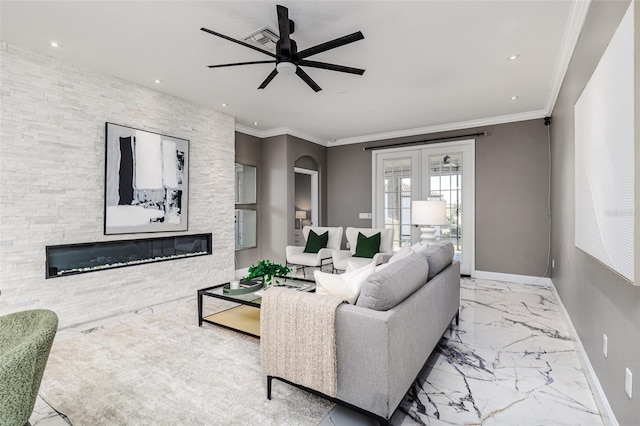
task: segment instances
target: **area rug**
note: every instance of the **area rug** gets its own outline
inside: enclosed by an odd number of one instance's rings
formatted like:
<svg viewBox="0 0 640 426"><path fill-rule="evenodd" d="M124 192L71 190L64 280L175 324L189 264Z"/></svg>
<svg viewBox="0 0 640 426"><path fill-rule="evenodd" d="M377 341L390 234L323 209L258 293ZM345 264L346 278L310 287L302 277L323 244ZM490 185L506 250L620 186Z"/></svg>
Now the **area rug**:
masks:
<svg viewBox="0 0 640 426"><path fill-rule="evenodd" d="M197 326L196 302L194 298L178 305L175 309L138 317L124 323L110 326L54 342L39 394L53 407L68 416L74 426L89 425L245 425L317 425L332 407L331 403L280 382L274 382L273 400L266 400L266 381L260 369L259 340L232 331L211 325Z"/></svg>

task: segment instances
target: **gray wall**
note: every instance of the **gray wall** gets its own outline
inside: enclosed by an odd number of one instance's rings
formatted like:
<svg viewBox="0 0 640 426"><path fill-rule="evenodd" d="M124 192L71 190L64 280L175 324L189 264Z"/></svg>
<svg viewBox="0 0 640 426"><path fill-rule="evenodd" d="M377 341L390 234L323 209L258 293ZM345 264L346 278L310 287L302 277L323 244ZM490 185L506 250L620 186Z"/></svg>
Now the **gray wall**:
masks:
<svg viewBox="0 0 640 426"><path fill-rule="evenodd" d="M362 147L422 140L487 131L489 135L476 138L476 270L536 276L542 276L546 272L549 245L548 238L548 176L549 170L547 129L541 119L448 132L328 148L328 226L338 226L371 227L371 220L358 219L358 212L372 212L372 151L363 151Z"/></svg>
<svg viewBox="0 0 640 426"><path fill-rule="evenodd" d="M308 141L288 135L283 135L262 139L236 132L236 162L257 166L258 182L258 239L256 248L236 251L236 269L246 268L258 260L267 259L281 263L285 263L285 246L294 244L295 218L295 177L294 168L296 164L319 171L319 218L321 225L326 215L326 173L327 167L326 148Z"/></svg>
<svg viewBox="0 0 640 426"><path fill-rule="evenodd" d="M262 198L262 180L260 177L262 166L261 162L262 154L262 148L261 139L256 137L237 132L235 132L235 162L247 165L255 166L257 170L256 182L257 186L256 191L257 206L259 206ZM262 227L260 209L258 209L257 216L257 243L258 247L240 250L235 250L235 259L236 269L240 269L248 267L256 261L260 256L259 250L260 240L260 231Z"/></svg>
<svg viewBox="0 0 640 426"><path fill-rule="evenodd" d="M318 214L319 226L325 225L327 214L327 148L317 144L293 136L287 135L288 180L289 184L288 191L287 230L287 245L294 245L295 241L295 174L294 169L295 165L304 166L311 169L317 169L318 172L319 210ZM311 157L314 160L316 167L312 167L307 157ZM280 248L284 258L284 245Z"/></svg>
<svg viewBox="0 0 640 426"><path fill-rule="evenodd" d="M640 425L640 318L640 287L634 287L597 261L574 246L574 119L574 105L591 75L628 5L629 1L593 2L552 115L551 135L552 145L552 237L552 256L555 260L555 268L552 272L552 279L569 314L617 419L621 425ZM627 366L635 377L633 400L624 393L624 370ZM608 359L602 355L602 343L603 333L608 335ZM636 20L636 34L640 30Z"/></svg>
<svg viewBox="0 0 640 426"><path fill-rule="evenodd" d="M258 174L260 176L262 195L259 210L262 226L259 233L259 254L261 259L269 259L275 262L284 263L285 259L285 247L289 238L287 232L289 225L288 203L289 193L288 188L293 189L292 179L289 178L287 148L287 135L280 135L262 140L262 167ZM294 227L292 219L289 227ZM293 193L290 200L293 202Z"/></svg>

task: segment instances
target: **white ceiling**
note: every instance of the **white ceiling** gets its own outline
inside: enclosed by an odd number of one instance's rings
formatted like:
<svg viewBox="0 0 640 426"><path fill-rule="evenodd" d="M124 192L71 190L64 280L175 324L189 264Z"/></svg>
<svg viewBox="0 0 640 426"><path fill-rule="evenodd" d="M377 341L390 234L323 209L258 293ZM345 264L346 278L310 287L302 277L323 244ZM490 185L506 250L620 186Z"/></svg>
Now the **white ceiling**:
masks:
<svg viewBox="0 0 640 426"><path fill-rule="evenodd" d="M366 69L363 76L310 68L304 70L324 89L316 94L297 76L278 75L265 90L256 90L273 68L272 64L213 69L205 67L211 64L271 59L263 54L200 31L201 26L240 39L266 25L277 32L276 3L268 1L1 1L1 41L66 60L236 116L237 129L261 137L287 133L329 146L339 144L543 117L550 113L588 7L589 1L282 1L297 28L292 37L300 50L360 30L366 39L307 58ZM516 61L506 60L512 53L521 55ZM54 39L63 47L55 49L49 45Z"/></svg>

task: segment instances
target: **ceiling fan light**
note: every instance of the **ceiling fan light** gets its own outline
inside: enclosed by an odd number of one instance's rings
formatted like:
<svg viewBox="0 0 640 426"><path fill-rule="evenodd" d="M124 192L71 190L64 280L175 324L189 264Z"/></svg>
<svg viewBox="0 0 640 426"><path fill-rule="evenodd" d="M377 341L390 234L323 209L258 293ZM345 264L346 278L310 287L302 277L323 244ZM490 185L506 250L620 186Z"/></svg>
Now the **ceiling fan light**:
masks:
<svg viewBox="0 0 640 426"><path fill-rule="evenodd" d="M295 74L296 70L296 65L290 62L284 61L280 62L276 65L277 72L282 74L289 75Z"/></svg>

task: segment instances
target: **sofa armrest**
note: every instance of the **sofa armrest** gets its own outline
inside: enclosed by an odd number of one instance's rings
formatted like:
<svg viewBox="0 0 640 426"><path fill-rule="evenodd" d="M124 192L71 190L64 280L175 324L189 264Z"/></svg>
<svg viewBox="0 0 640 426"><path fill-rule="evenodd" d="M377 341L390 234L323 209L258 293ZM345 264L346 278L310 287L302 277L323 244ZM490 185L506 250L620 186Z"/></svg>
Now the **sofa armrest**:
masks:
<svg viewBox="0 0 640 426"><path fill-rule="evenodd" d="M286 257L288 260L290 256L303 253L304 251L304 247L300 246L286 246Z"/></svg>
<svg viewBox="0 0 640 426"><path fill-rule="evenodd" d="M318 261L325 259L332 258L333 249L327 248L323 248L318 251Z"/></svg>
<svg viewBox="0 0 640 426"><path fill-rule="evenodd" d="M350 250L333 250L332 252L332 256L334 263L347 258L352 257L352 254Z"/></svg>
<svg viewBox="0 0 640 426"><path fill-rule="evenodd" d="M389 347L390 343L389 328L389 319L392 311L377 311L353 305L340 305L336 312L336 340L338 375L338 398L349 403L384 416L387 409L387 396L389 392Z"/></svg>
<svg viewBox="0 0 640 426"><path fill-rule="evenodd" d="M350 250L332 250L332 261L334 270L346 270L347 266L348 259L352 258L352 254Z"/></svg>

